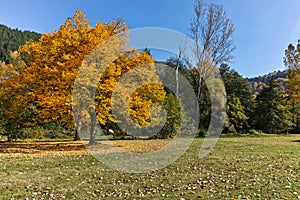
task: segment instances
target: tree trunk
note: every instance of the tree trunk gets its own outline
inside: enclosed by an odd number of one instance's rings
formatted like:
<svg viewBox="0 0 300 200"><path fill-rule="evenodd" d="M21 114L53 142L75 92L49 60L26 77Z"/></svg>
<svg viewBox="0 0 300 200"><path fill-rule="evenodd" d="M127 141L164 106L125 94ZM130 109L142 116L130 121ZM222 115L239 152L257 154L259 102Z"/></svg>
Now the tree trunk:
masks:
<svg viewBox="0 0 300 200"><path fill-rule="evenodd" d="M176 97L179 98L179 83L178 72L179 68L180 67L176 66Z"/></svg>
<svg viewBox="0 0 300 200"><path fill-rule="evenodd" d="M96 115L94 109L91 109L89 112L91 121L90 134L90 136L89 145L93 145L97 144L96 141L95 134L96 136Z"/></svg>
<svg viewBox="0 0 300 200"><path fill-rule="evenodd" d="M75 132L74 141L80 141L81 140L79 135L81 131L82 125L82 124L83 123L79 122L77 127L75 127Z"/></svg>
<svg viewBox="0 0 300 200"><path fill-rule="evenodd" d="M79 133L80 134L82 130L82 123L79 118L77 121L77 123L75 123L75 132L74 141L79 141L80 139Z"/></svg>
<svg viewBox="0 0 300 200"><path fill-rule="evenodd" d="M7 138L8 140L8 142L12 142L12 138L9 134Z"/></svg>

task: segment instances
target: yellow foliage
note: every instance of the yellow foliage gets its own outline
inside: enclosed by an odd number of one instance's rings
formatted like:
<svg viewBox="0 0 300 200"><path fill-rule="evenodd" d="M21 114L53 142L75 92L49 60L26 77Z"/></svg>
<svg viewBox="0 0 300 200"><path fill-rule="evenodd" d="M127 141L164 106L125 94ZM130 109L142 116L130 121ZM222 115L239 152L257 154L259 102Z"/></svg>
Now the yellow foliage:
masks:
<svg viewBox="0 0 300 200"><path fill-rule="evenodd" d="M115 109L115 114L119 116L128 116L122 119L130 120L130 117L137 125L146 126L150 124L150 120L156 120L154 119L150 119L150 110L153 105L157 103L161 103L164 99L166 94L163 86L159 81L155 70L153 58L144 52L139 53L134 49L128 56L119 58L112 64L108 68L104 73L103 77L100 82L98 88L97 104L96 109L98 113L98 119L101 124L105 124L107 120L115 122L117 121L112 115L112 111L111 113L112 105L111 99L114 92L117 97L118 105ZM120 83L116 89L117 82L121 79L124 74L132 72L132 68L136 70L127 77L125 82L120 85ZM140 83L148 83L143 85L139 88Z"/></svg>
<svg viewBox="0 0 300 200"><path fill-rule="evenodd" d="M51 33L47 33L43 34L38 42L28 42L17 52L18 64L17 74L9 79L8 88L15 97L11 112L9 111L13 117L19 117L12 111L17 110L30 110L34 112L29 118L27 125L41 124L56 121L63 123L68 126L74 126L74 121L72 112L72 92L75 79L79 70L87 56L94 51L97 46L118 33L127 32L127 26L123 21L117 20L110 23L103 23L99 22L92 28L83 11L77 10L74 14L73 18L68 18L64 24L59 29ZM93 98L92 101L96 102L97 119L102 125L109 121L115 121L112 115L111 108L111 97L118 80L126 73L135 67L147 64L154 69L153 58L144 52L140 53L136 50L132 50L114 61L105 72L101 80L95 76L88 80L82 80L83 90L90 90L89 87L96 87L96 96L91 97L87 96L82 96L82 98ZM149 84L138 89L133 95L130 100L130 113L135 121L141 125L147 125L150 120L149 110L155 104L162 101L165 96L165 92L161 84ZM152 81L157 78L154 70L152 74L146 74L141 71L140 78ZM128 41L127 35L120 35L119 48L126 44ZM100 50L103 55L108 55L115 50L109 48ZM88 112L82 112L82 118L88 120ZM100 63L89 63L97 65L101 67ZM92 85L98 83L96 86Z"/></svg>

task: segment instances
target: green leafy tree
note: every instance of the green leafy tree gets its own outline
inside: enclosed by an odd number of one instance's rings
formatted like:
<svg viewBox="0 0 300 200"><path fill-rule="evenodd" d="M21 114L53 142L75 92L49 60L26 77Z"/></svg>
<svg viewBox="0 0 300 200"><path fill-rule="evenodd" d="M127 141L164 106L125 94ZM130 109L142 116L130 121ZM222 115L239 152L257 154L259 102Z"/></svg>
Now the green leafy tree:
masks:
<svg viewBox="0 0 300 200"><path fill-rule="evenodd" d="M247 122L249 117L246 116L244 107L241 102L239 98L234 95L230 95L232 96L228 96L228 100L227 105L228 105L227 116L229 124L228 124L226 128L228 132L239 132L247 128L248 126L248 122Z"/></svg>
<svg viewBox="0 0 300 200"><path fill-rule="evenodd" d="M164 107L166 111L166 122L163 128L162 129L155 137L162 138L171 138L175 136L180 127L181 120L184 120L184 116L182 111L181 109L181 105L177 98L176 97L171 91L166 91L168 92L164 103Z"/></svg>
<svg viewBox="0 0 300 200"><path fill-rule="evenodd" d="M227 96L234 95L240 99L242 105L244 106L245 110L247 116L250 116L253 111L254 107L254 101L253 92L249 83L248 80L241 75L235 70L230 68L227 64L222 64L220 68L220 72L226 89Z"/></svg>
<svg viewBox="0 0 300 200"><path fill-rule="evenodd" d="M251 125L253 120L252 117L255 104L252 90L250 85L247 79L243 77L236 70L232 69L226 64L222 64L220 68L220 72L225 86L227 95L228 103L228 113L227 111L229 123L227 123L227 129L231 126L237 129L235 131L241 131L248 128L250 123ZM234 115L233 111L239 112L238 116ZM235 119L230 119L236 117L241 119L240 120ZM241 120L244 120L243 125L240 124ZM238 124L231 124L231 123L238 122ZM235 106L234 103L240 104ZM243 113L243 118L240 114Z"/></svg>
<svg viewBox="0 0 300 200"><path fill-rule="evenodd" d="M198 91L198 77L197 75L198 73L196 68L191 68L190 63L184 58L183 57L183 50L180 49L179 54L177 57L170 57L166 62L166 64L176 70L176 76L177 78L177 73L181 73L188 81L193 88L195 92L196 95ZM209 92L205 81L203 81L202 84L200 99L198 99L199 103L199 109L201 112L201 116L199 120L199 136L203 137L209 125L211 118L211 103L210 94ZM179 83L176 78L176 92L178 91Z"/></svg>

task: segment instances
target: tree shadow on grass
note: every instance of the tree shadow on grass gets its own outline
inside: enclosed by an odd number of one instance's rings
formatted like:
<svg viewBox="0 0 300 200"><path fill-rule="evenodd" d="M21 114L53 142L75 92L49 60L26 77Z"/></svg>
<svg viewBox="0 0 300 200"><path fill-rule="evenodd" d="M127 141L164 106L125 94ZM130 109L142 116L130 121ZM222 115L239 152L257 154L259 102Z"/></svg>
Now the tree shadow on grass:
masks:
<svg viewBox="0 0 300 200"><path fill-rule="evenodd" d="M72 141L66 142L53 142L43 141L41 142L0 142L0 153L4 154L11 153L21 153L34 154L39 153L45 151L55 152L60 151L82 151L86 149L86 148L82 142L70 142Z"/></svg>
<svg viewBox="0 0 300 200"><path fill-rule="evenodd" d="M292 140L292 142L295 142L300 143L300 140Z"/></svg>

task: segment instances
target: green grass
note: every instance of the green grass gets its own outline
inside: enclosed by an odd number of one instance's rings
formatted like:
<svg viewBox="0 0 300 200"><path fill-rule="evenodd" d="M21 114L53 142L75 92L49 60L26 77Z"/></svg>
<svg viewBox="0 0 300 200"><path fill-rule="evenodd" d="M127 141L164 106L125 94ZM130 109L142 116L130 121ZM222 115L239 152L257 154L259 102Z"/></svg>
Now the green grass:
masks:
<svg viewBox="0 0 300 200"><path fill-rule="evenodd" d="M6 157L0 156L1 167L0 174L1 178L0 185L0 199L33 199L97 199L101 198L118 199L234 199L300 199L300 167L299 163L300 147L300 137L294 136L282 136L280 137L250 137L220 138L213 151L206 157L202 159L198 158L199 148L203 140L197 138L185 154L174 163L160 170L145 174L131 174L115 171L105 166L90 155L41 157Z"/></svg>

